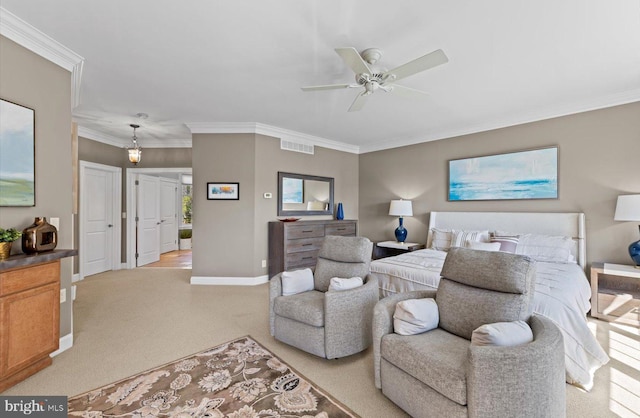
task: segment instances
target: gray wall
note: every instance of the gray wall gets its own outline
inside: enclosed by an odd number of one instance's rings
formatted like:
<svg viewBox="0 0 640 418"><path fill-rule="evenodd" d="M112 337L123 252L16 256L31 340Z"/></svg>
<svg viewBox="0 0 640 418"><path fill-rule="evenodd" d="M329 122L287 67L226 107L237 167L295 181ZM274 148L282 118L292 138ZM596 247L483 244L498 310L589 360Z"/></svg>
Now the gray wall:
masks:
<svg viewBox="0 0 640 418"><path fill-rule="evenodd" d="M400 198L413 200L414 217L404 219L409 232L408 241L425 243L427 234L429 211L519 211L584 212L587 220L587 258L589 262L600 261L630 264L626 246L638 238L638 224L613 221L617 195L621 194L640 193L640 102L625 105L459 137L360 155L360 233L374 240L394 239L393 231L397 225L397 218L388 216L389 200ZM447 202L448 160L550 146L559 146L559 199L468 202Z"/></svg>
<svg viewBox="0 0 640 418"><path fill-rule="evenodd" d="M335 202L343 202L346 218L356 219L358 212L358 155L317 147L313 155L281 150L279 139L260 135L248 134L194 134L193 139L194 212L193 227L193 275L208 277L255 277L267 274L267 268L261 267L261 261L267 259L267 222L277 220L277 171L283 171L335 178ZM207 201L206 196L206 182L240 182L240 201ZM314 216L306 219L330 219L331 216ZM272 193L273 199L263 199L264 192Z"/></svg>
<svg viewBox="0 0 640 418"><path fill-rule="evenodd" d="M72 164L71 137L71 74L66 70L35 54L0 35L0 97L35 110L35 167L36 206L19 208L7 207L0 208L0 227L5 228L14 227L21 230L32 224L35 217L60 217L60 227L58 233L58 248L73 249ZM61 288L67 289L67 301L60 306L60 335L65 336L72 331L71 283L72 271L72 260L68 258L61 261ZM13 244L13 252L20 249L20 240Z"/></svg>

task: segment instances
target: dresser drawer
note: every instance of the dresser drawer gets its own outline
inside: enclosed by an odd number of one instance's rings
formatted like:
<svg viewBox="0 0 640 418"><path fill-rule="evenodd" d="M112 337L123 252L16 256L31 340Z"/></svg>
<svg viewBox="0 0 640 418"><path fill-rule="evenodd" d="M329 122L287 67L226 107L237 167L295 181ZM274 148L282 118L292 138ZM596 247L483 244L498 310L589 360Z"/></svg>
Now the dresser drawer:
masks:
<svg viewBox="0 0 640 418"><path fill-rule="evenodd" d="M305 238L288 240L285 244L285 249L286 253L293 253L307 251L318 251L323 243L324 237L318 237L316 238Z"/></svg>
<svg viewBox="0 0 640 418"><path fill-rule="evenodd" d="M286 270L289 270L293 268L309 266L316 266L317 258L319 251L315 250L316 251L307 251L287 254L285 257L287 259L285 260Z"/></svg>
<svg viewBox="0 0 640 418"><path fill-rule="evenodd" d="M356 232L356 223L346 223L344 224L334 224L325 226L325 235L330 235L351 236L355 236Z"/></svg>
<svg viewBox="0 0 640 418"><path fill-rule="evenodd" d="M292 225L286 227L286 240L305 238L318 237L323 237L325 234L325 225Z"/></svg>

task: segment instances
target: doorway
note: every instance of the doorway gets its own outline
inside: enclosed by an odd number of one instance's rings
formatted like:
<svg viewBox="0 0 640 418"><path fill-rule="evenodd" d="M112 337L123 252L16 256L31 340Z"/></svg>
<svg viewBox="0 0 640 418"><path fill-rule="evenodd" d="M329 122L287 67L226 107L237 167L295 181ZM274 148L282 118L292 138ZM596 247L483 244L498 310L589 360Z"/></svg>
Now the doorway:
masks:
<svg viewBox="0 0 640 418"><path fill-rule="evenodd" d="M176 255L178 251L178 230L182 221L181 194L181 177L186 174L191 175L191 168L149 168L145 169L130 168L126 170L127 222L126 240L127 248L127 268L133 268L145 266L153 266L167 255ZM170 267L160 265L156 267Z"/></svg>

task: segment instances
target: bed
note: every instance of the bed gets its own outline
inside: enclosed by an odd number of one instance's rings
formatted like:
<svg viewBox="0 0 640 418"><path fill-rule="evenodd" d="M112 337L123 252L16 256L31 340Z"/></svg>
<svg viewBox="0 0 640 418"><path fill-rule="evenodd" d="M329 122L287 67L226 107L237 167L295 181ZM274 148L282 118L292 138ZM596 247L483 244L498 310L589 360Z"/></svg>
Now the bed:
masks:
<svg viewBox="0 0 640 418"><path fill-rule="evenodd" d="M537 260L536 287L534 298L534 313L548 317L556 323L563 333L565 349L566 378L567 382L588 390L592 387L594 371L610 360L587 326L586 314L590 308L591 289L585 274L586 259L585 238L585 216L581 213L467 212L431 212L426 249L409 252L397 256L371 261L371 272L378 278L381 297L401 292L425 289L437 289L440 278L440 272L449 246L471 246L477 249L487 249L485 242L515 237L510 244L501 244L501 249L527 255Z"/></svg>

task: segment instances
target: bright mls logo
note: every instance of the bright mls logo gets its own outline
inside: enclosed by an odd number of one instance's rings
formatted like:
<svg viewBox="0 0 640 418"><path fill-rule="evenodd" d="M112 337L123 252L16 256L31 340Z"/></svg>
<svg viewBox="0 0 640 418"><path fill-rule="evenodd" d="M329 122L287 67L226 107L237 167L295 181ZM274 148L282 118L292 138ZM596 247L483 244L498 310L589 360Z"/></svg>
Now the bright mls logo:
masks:
<svg viewBox="0 0 640 418"><path fill-rule="evenodd" d="M53 418L62 417L67 417L67 410L68 400L66 396L0 396L0 416L9 418L14 417L23 417L27 416Z"/></svg>

